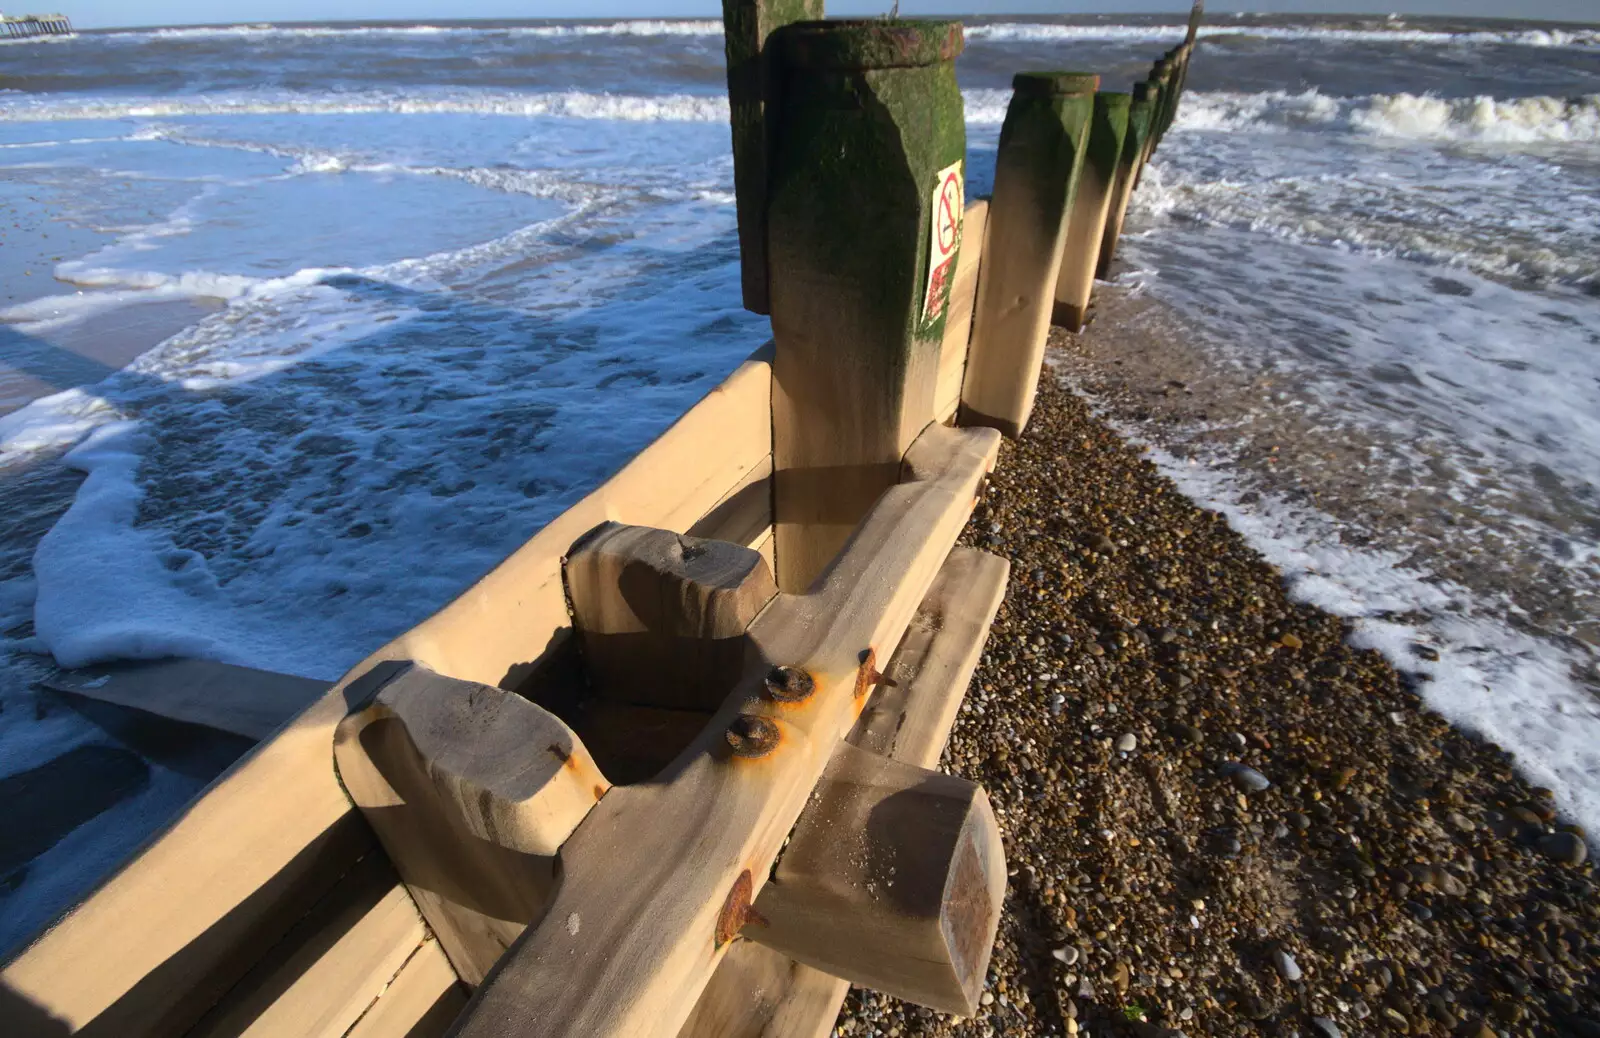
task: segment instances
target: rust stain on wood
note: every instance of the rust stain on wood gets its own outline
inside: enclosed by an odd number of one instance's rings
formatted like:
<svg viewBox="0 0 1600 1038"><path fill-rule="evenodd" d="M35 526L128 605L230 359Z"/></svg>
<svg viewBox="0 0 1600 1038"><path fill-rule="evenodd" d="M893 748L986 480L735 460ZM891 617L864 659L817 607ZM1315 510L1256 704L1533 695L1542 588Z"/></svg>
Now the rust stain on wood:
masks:
<svg viewBox="0 0 1600 1038"><path fill-rule="evenodd" d="M749 869L745 869L738 876L728 894L717 921L715 933L716 948L720 948L738 938L743 927L752 920L766 923L752 910L753 890L752 876Z"/></svg>

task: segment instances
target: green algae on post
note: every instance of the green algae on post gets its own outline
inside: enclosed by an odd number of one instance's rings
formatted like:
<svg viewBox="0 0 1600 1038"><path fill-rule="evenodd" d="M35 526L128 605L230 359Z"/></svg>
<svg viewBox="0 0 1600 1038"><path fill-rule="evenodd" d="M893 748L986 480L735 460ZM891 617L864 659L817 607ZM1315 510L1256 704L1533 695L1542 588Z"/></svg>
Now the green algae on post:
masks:
<svg viewBox="0 0 1600 1038"><path fill-rule="evenodd" d="M1099 76L1081 72L1028 72L1017 74L999 142L984 259L961 405L961 424L991 426L1014 438L1022 432L1030 412L1049 325L1069 214L1084 158Z"/></svg>
<svg viewBox="0 0 1600 1038"><path fill-rule="evenodd" d="M1093 119L1088 137L1087 152L1070 213L1055 294L1052 321L1076 332L1082 328L1093 287L1094 274L1098 266L1105 225L1122 163L1122 154L1132 98L1128 93L1102 93L1095 94Z"/></svg>
<svg viewBox="0 0 1600 1038"><path fill-rule="evenodd" d="M778 28L797 21L821 19L824 0L722 0L741 269L743 307L758 314L768 314L766 204L781 65L768 50L768 41Z"/></svg>
<svg viewBox="0 0 1600 1038"><path fill-rule="evenodd" d="M1145 160L1156 92L1148 83L1135 85L1129 105L1127 122L1116 181L1108 209L1095 276L1103 280L1107 277L1125 219L1127 206Z"/></svg>
<svg viewBox="0 0 1600 1038"><path fill-rule="evenodd" d="M768 213L769 287L776 352L774 363L775 547L779 586L802 591L835 554L877 496L896 481L902 452L932 418L949 283L960 253L946 271L936 306L924 308L940 172L964 163L966 143L963 105L953 67L963 45L961 25L952 21L831 21L790 24L775 35L783 66L780 115L771 175Z"/></svg>

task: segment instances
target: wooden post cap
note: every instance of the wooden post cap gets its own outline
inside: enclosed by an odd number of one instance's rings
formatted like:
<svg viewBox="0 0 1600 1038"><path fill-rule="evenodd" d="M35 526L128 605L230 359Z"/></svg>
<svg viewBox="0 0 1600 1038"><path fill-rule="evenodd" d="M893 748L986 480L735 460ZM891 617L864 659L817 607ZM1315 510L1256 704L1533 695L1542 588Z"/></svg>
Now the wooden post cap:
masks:
<svg viewBox="0 0 1600 1038"><path fill-rule="evenodd" d="M1006 869L998 825L983 789L968 780L919 768L841 743L794 831L769 885L762 891L744 936L833 975L937 1010L971 1016L977 1009L1004 896Z"/></svg>
<svg viewBox="0 0 1600 1038"><path fill-rule="evenodd" d="M876 69L922 67L954 61L964 50L964 33L959 21L832 20L793 23L782 30L782 47L785 63L797 68Z"/></svg>
<svg viewBox="0 0 1600 1038"><path fill-rule="evenodd" d="M591 531L566 557L564 575L591 688L598 697L612 702L673 709L709 711L717 709L743 673L747 648L746 627L778 591L769 568L759 552L739 544L676 534L666 530L608 522Z"/></svg>

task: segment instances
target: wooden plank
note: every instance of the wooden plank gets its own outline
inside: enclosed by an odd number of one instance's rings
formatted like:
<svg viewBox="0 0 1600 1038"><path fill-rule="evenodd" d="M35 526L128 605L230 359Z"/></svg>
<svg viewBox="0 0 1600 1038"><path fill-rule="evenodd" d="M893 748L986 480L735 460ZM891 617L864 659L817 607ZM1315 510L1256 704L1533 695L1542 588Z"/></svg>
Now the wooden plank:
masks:
<svg viewBox="0 0 1600 1038"><path fill-rule="evenodd" d="M849 987L849 982L795 961L767 947L747 940L737 942L730 948L678 1034L678 1038L826 1038L831 1032Z"/></svg>
<svg viewBox="0 0 1600 1038"><path fill-rule="evenodd" d="M936 767L1004 595L1009 572L1007 560L971 548L953 548L885 671L894 684L881 686L874 694L848 738L855 746L921 767Z"/></svg>
<svg viewBox="0 0 1600 1038"><path fill-rule="evenodd" d="M381 854L370 855L351 871L311 914L298 922L291 932L190 1034L195 1038L340 1038L354 1025L425 939L425 928L414 904Z"/></svg>
<svg viewBox="0 0 1600 1038"><path fill-rule="evenodd" d="M440 1038L466 1003L466 994L438 941L429 936L419 945L387 986L349 1031L345 1038Z"/></svg>
<svg viewBox="0 0 1600 1038"><path fill-rule="evenodd" d="M1013 94L1001 133L970 347L961 396L960 424L995 427L1010 438L1020 435L1031 413L1046 339L1073 193L1082 166L1098 76L1084 74L1024 73L1015 77Z"/></svg>
<svg viewBox="0 0 1600 1038"><path fill-rule="evenodd" d="M957 412L968 353L973 313L987 227L988 200L977 200L966 207L962 232L963 242L955 276L951 286L945 333L942 340L935 398L935 421L946 422Z"/></svg>
<svg viewBox="0 0 1600 1038"><path fill-rule="evenodd" d="M972 508L979 485L997 454L998 436L990 430L957 430L931 425L906 454L906 481L884 493L834 564L805 595L779 594L749 630L758 652L747 677L707 730L655 783L614 788L562 846L563 881L544 921L526 932L486 979L453 1032L469 1038L515 1034L608 1035L674 1035L681 1027L768 875L771 864L838 743L856 719L873 677L874 650L897 644ZM762 693L774 665L796 667L812 677L814 693L801 702L774 701Z"/></svg>
<svg viewBox="0 0 1600 1038"><path fill-rule="evenodd" d="M855 746L928 769L937 765L1005 591L1010 564L1004 559L970 548L957 547L950 552L884 672L895 684L884 683L874 692L847 740ZM828 1033L848 988L848 982L749 942L741 942L722 960L678 1038L754 1038ZM764 893L757 901L757 913L765 910Z"/></svg>
<svg viewBox="0 0 1600 1038"><path fill-rule="evenodd" d="M572 831L610 786L578 739L559 719L534 703L500 689L441 676L417 665L400 668L366 706L340 723L333 743L340 779L379 838L463 982L475 985L528 923L542 916L554 883L556 853Z"/></svg>
<svg viewBox="0 0 1600 1038"><path fill-rule="evenodd" d="M330 682L199 659L170 659L153 661L120 662L55 673L43 682L49 688L259 740L267 737L329 690Z"/></svg>
<svg viewBox="0 0 1600 1038"><path fill-rule="evenodd" d="M924 769L841 743L755 905L759 920L744 927L744 935L790 957L856 984L942 1011L970 1017L977 1011L1004 896L1006 868L998 824L983 789L969 780Z"/></svg>
<svg viewBox="0 0 1600 1038"><path fill-rule="evenodd" d="M176 1034L191 1025L374 841L334 774L330 749L335 728L360 694L355 684L385 661L410 658L446 674L487 684L515 684L563 639L568 624L559 561L577 537L606 519L687 530L771 455L771 347L763 347L641 454L432 618L372 654L323 696L209 787L135 857L4 966L0 981L15 997L15 1011L0 1006L0 1027L23 1035L78 1030L94 1022L119 1038ZM45 1032L29 1029L54 1018Z"/></svg>
<svg viewBox="0 0 1600 1038"><path fill-rule="evenodd" d="M23 1035L57 1035L94 1026L97 1032L122 1036L163 1036L186 1031L372 846L371 830L354 814L332 771L330 749L333 727L346 711L342 694L325 696L217 781L208 794L191 804L154 842L5 966L0 984L52 1023L36 1030L28 1017L0 1016L0 1030Z"/></svg>
<svg viewBox="0 0 1600 1038"><path fill-rule="evenodd" d="M592 694L612 701L681 710L715 711L738 681L744 669L747 647L746 628L778 591L770 570L759 552L729 542L690 537L661 529L606 523L589 534L567 557L566 572L574 625L579 635Z"/></svg>
<svg viewBox="0 0 1600 1038"><path fill-rule="evenodd" d="M772 523L772 457L768 455L702 517L684 532L692 536L729 542L754 548L770 539Z"/></svg>

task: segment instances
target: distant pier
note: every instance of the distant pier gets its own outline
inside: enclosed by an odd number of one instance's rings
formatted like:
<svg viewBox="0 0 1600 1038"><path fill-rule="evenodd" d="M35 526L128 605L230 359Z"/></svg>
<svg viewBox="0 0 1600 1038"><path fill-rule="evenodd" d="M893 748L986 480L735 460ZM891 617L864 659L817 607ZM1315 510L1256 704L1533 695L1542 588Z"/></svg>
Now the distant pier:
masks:
<svg viewBox="0 0 1600 1038"><path fill-rule="evenodd" d="M30 14L21 16L12 16L0 15L0 28L6 38L23 38L50 35L64 35L72 32L70 20L66 16L58 14L37 15Z"/></svg>

